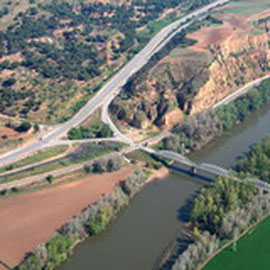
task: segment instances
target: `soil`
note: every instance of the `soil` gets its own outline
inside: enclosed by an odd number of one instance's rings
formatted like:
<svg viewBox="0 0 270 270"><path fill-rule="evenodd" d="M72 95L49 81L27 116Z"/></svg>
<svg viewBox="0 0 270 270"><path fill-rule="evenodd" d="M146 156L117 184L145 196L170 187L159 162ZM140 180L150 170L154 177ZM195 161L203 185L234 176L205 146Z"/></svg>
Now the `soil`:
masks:
<svg viewBox="0 0 270 270"><path fill-rule="evenodd" d="M98 175L93 175L85 177L77 181L65 184L59 186L29 194L25 194L12 198L0 201L0 214L1 226L0 237L1 241L0 246L0 259L11 267L18 265L23 259L27 253L35 250L36 246L47 241L56 234L57 230L74 216L79 214L85 207L97 201L103 194L111 192L117 184L124 180L132 172L132 167L125 167L119 171L111 173L106 173ZM5 269L0 266L0 270Z"/></svg>
<svg viewBox="0 0 270 270"><path fill-rule="evenodd" d="M205 27L199 30L188 35L189 38L199 41L193 46L189 48L191 49L198 50L202 50L207 49L210 45L222 43L226 39L233 34L241 33L253 29L247 22L248 17L238 14L237 15L233 14L220 14L215 17L223 21L222 25L213 26L209 27Z"/></svg>

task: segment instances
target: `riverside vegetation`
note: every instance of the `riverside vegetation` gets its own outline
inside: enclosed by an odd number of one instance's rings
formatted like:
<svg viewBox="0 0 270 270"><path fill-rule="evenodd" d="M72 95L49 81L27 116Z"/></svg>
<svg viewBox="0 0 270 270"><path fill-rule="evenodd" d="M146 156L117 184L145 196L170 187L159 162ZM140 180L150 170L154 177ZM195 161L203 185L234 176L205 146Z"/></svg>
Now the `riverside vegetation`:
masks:
<svg viewBox="0 0 270 270"><path fill-rule="evenodd" d="M193 151L199 149L224 132L230 129L235 124L243 121L253 112L265 105L270 103L270 79L265 79L260 85L249 91L249 93L226 105L220 107L214 110L210 110L187 117L183 123L175 125L172 131L173 135L167 138L163 139L160 148L176 151L182 153Z"/></svg>
<svg viewBox="0 0 270 270"><path fill-rule="evenodd" d="M226 179L221 179L209 187L202 190L195 200L191 214L190 220L193 227L193 243L189 245L185 251L176 259L171 269L174 270L192 270L196 269L211 255L226 243L226 242L235 238L243 232L250 226L254 224L270 213L270 199L269 194L264 194L258 191L258 189L250 185L238 183L228 178Z"/></svg>
<svg viewBox="0 0 270 270"><path fill-rule="evenodd" d="M47 242L41 245L22 262L22 264L15 268L18 270L32 270L54 269L67 259L75 245L89 237L101 233L121 209L126 206L131 198L138 192L145 182L147 178L147 173L142 169L138 168L128 176L126 180L111 193L104 196L96 203L91 205L81 212L82 213L74 218L60 229L58 234Z"/></svg>
<svg viewBox="0 0 270 270"><path fill-rule="evenodd" d="M262 142L251 147L250 151L237 163L234 169L237 171L239 177L247 177L254 176L260 179L269 183L270 181L270 137L268 136L262 140Z"/></svg>
<svg viewBox="0 0 270 270"><path fill-rule="evenodd" d="M270 214L270 198L269 194L258 190L254 185L237 182L229 178L220 178L218 181L201 190L194 200L189 218L192 230L192 239L193 243L188 246L187 249L174 260L170 262L172 270L190 270L197 269L207 258L213 254L226 243L236 238L248 228ZM240 177L249 177L260 178L261 180L269 182L270 168L269 164L270 160L270 137L266 137L259 143L251 148L249 152L239 161L235 164L235 170Z"/></svg>

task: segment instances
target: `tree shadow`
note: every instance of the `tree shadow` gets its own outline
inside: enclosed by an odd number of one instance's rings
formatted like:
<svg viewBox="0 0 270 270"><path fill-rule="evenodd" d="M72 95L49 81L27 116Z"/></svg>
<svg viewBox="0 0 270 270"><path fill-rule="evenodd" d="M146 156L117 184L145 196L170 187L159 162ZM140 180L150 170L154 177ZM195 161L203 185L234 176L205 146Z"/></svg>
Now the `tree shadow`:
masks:
<svg viewBox="0 0 270 270"><path fill-rule="evenodd" d="M190 217L195 198L197 197L200 191L201 190L198 190L192 194L186 202L184 206L183 206L177 210L177 216L178 220L184 224L184 228L182 228L178 232L176 239L170 242L157 260L153 268L153 270L171 270L175 262L179 256L181 254L187 249L189 245L193 243L192 239L188 237L188 234L190 230L191 229L187 226L190 221Z"/></svg>

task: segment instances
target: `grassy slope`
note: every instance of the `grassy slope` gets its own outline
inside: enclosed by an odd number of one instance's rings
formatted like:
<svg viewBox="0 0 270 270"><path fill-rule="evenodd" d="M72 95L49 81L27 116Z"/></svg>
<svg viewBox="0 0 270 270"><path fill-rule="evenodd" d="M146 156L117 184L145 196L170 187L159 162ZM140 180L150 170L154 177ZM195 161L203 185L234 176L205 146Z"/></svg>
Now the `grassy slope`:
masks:
<svg viewBox="0 0 270 270"><path fill-rule="evenodd" d="M0 168L0 173L13 169L15 169L29 165L33 163L35 163L54 157L64 153L67 149L69 147L63 146L55 146L57 147L52 147L45 150L40 151L28 157L10 165L3 167Z"/></svg>
<svg viewBox="0 0 270 270"><path fill-rule="evenodd" d="M257 226L255 230L247 234L243 237L237 242L237 252L232 251L232 246L227 247L224 251L219 254L211 261L206 266L203 270L228 270L226 269L234 270L238 270L242 269L249 270L262 270L269 269L270 259L269 255L270 243L270 229L269 231L270 223L270 217L268 217Z"/></svg>

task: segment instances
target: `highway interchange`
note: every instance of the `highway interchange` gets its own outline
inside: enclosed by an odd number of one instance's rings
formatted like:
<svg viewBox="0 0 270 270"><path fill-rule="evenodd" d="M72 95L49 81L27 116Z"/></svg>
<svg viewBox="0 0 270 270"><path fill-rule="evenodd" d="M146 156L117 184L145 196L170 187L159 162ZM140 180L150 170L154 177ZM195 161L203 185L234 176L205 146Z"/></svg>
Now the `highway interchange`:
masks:
<svg viewBox="0 0 270 270"><path fill-rule="evenodd" d="M129 61L113 78L109 80L85 106L68 121L55 127L54 129L42 137L42 139L38 139L32 143L0 156L0 166L13 162L24 157L25 156L49 146L68 132L72 128L78 125L90 115L99 107L104 106L106 109L112 100L121 90L121 88L133 74L137 72L142 66L146 64L151 57L153 55L169 42L170 39L177 33L187 28L190 24L190 20L191 20L218 6L229 2L229 0L219 0L206 6L189 14L167 26L155 35L144 48ZM103 110L102 117L104 121L109 123L116 137L120 138L125 142L131 145L135 144L118 130L109 117L107 110Z"/></svg>

